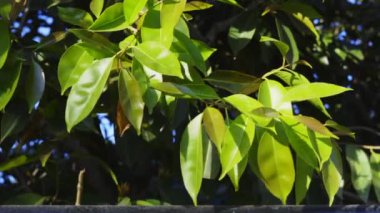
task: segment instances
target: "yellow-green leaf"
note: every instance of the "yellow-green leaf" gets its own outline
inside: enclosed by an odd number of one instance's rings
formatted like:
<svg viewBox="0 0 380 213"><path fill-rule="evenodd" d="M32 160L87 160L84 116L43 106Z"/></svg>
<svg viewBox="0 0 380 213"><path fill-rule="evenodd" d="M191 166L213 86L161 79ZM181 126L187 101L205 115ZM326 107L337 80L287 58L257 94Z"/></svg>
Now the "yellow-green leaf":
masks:
<svg viewBox="0 0 380 213"><path fill-rule="evenodd" d="M283 101L303 101L312 99L319 98L327 97L339 94L347 91L351 91L352 89L339 86L333 84L317 82L316 83L304 84L299 85L291 87L288 89Z"/></svg>
<svg viewBox="0 0 380 213"><path fill-rule="evenodd" d="M0 20L0 38L1 42L0 49L0 69L3 67L6 61L10 47L11 43L9 31L8 27L5 21L4 20Z"/></svg>
<svg viewBox="0 0 380 213"><path fill-rule="evenodd" d="M91 0L90 5L90 9L93 14L98 18L100 15L103 9L104 4L104 0Z"/></svg>
<svg viewBox="0 0 380 213"><path fill-rule="evenodd" d="M124 3L115 3L109 7L105 9L105 10L99 17L89 28L90 30L95 31L104 32L108 32L117 31L125 29L130 25L126 20L124 15L123 4Z"/></svg>
<svg viewBox="0 0 380 213"><path fill-rule="evenodd" d="M335 196L338 192L341 187L343 187L343 169L341 156L337 147L334 144L332 152L331 157L324 165L322 169L322 177L325 188L329 198L329 205L331 206L333 203Z"/></svg>
<svg viewBox="0 0 380 213"><path fill-rule="evenodd" d="M374 188L375 193L378 201L380 202L380 154L376 153L373 151L371 151L370 163L371 167L372 175L373 179L372 180Z"/></svg>
<svg viewBox="0 0 380 213"><path fill-rule="evenodd" d="M313 173L313 168L306 163L301 158L297 157L296 160L296 175L297 173L295 180L295 190L296 204L298 205L302 202L306 195L310 185L312 179Z"/></svg>
<svg viewBox="0 0 380 213"><path fill-rule="evenodd" d="M81 9L68 7L58 7L58 17L63 21L73 25L82 27L83 28L88 28L93 22L92 16L87 12Z"/></svg>
<svg viewBox="0 0 380 213"><path fill-rule="evenodd" d="M312 117L300 115L293 117L300 122L305 125L312 130L321 134L328 136L332 138L339 139L336 135L335 135L326 127L319 121L316 119Z"/></svg>
<svg viewBox="0 0 380 213"><path fill-rule="evenodd" d="M203 120L204 126L207 133L212 142L214 143L219 153L221 153L221 150L223 142L226 129L224 120L223 116L218 109L212 107L208 107L204 110L203 115L204 113Z"/></svg>
<svg viewBox="0 0 380 213"><path fill-rule="evenodd" d="M203 178L208 179L215 179L219 173L220 171L220 167L221 167L217 149L213 143L212 142L212 141L207 138L207 135L202 136L206 139L203 140L203 151L204 167ZM204 134L206 134L205 131Z"/></svg>
<svg viewBox="0 0 380 213"><path fill-rule="evenodd" d="M248 155L246 155L243 159L228 172L228 175L235 189L235 191L238 191L239 189L239 183L240 179L242 176L246 168L248 161Z"/></svg>
<svg viewBox="0 0 380 213"><path fill-rule="evenodd" d="M187 2L185 6L184 12L195 11L200 10L204 10L212 7L214 5L201 1L189 1L191 2Z"/></svg>
<svg viewBox="0 0 380 213"><path fill-rule="evenodd" d="M282 101L285 94L286 94L286 90L279 82L272 80L265 80L265 81L261 83L259 90L258 96L258 100L266 107L269 107L274 109L286 115L291 115L293 114L292 107L291 103Z"/></svg>
<svg viewBox="0 0 380 213"><path fill-rule="evenodd" d="M138 19L140 11L144 8L147 2L147 0L124 0L123 3L124 12L125 18L127 22L129 25L133 23Z"/></svg>
<svg viewBox="0 0 380 213"><path fill-rule="evenodd" d="M0 71L0 110L3 110L11 99L15 91L19 81L22 65L21 61L20 61L13 57L8 57L7 61L3 67Z"/></svg>
<svg viewBox="0 0 380 213"><path fill-rule="evenodd" d="M179 21L182 14L185 8L186 2L186 0L165 0L164 2L163 0L160 16L160 24L162 31L163 34L165 35L161 41L162 44L169 47L171 44L173 40L173 35L175 26L176 26Z"/></svg>

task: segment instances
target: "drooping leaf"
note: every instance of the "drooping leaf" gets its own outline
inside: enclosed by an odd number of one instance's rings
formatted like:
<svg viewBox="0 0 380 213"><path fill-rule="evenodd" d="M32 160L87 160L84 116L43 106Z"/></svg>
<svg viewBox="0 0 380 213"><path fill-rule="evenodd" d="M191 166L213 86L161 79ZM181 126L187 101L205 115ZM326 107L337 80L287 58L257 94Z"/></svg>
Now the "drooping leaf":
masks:
<svg viewBox="0 0 380 213"><path fill-rule="evenodd" d="M279 136L279 140L284 141L290 144L298 156L310 166L313 168L318 168L319 159L313 145L309 139L308 136L307 128L296 120L291 117L281 117L281 123L276 123L276 131Z"/></svg>
<svg viewBox="0 0 380 213"><path fill-rule="evenodd" d="M336 135L335 135L326 127L319 121L316 119L312 117L300 115L293 117L300 122L305 125L312 130L321 134L328 136L332 138L339 139Z"/></svg>
<svg viewBox="0 0 380 213"><path fill-rule="evenodd" d="M338 149L334 144L333 147L331 157L324 165L322 169L322 177L325 188L329 198L329 205L331 206L333 203L335 196L338 192L341 187L343 187L343 169L341 156Z"/></svg>
<svg viewBox="0 0 380 213"><path fill-rule="evenodd" d="M372 175L370 161L367 155L364 150L358 147L351 145L347 145L345 148L347 161L349 164L351 172L351 181L356 191L361 199L366 203L367 203L372 183Z"/></svg>
<svg viewBox="0 0 380 213"><path fill-rule="evenodd" d="M199 191L201 187L203 174L204 169L203 168L204 163L203 160L203 140L202 125L201 123L203 114L200 114L190 121L183 134L180 144L180 158L182 178L186 189L193 201L194 205L197 205L197 198Z"/></svg>
<svg viewBox="0 0 380 213"><path fill-rule="evenodd" d="M297 174L295 178L295 190L296 204L299 205L304 199L306 195L310 185L312 179L313 173L313 168L306 163L301 158L297 157L296 160L296 174Z"/></svg>
<svg viewBox="0 0 380 213"><path fill-rule="evenodd" d="M264 80L260 85L258 96L258 100L266 107L269 107L274 109L286 115L292 115L293 113L292 106L290 102L282 102L283 98L286 93L286 89L278 82L273 80Z"/></svg>
<svg viewBox="0 0 380 213"><path fill-rule="evenodd" d="M255 130L255 125L253 121L248 117L243 114L241 114L234 120L230 123L225 134L222 148L220 156L222 167L222 172L220 178L221 179L243 159L248 153L253 141Z"/></svg>
<svg viewBox="0 0 380 213"><path fill-rule="evenodd" d="M181 78L183 78L179 61L173 53L160 43L156 42L144 42L133 48L133 52L135 57L142 65L146 66L159 73L166 75L175 76Z"/></svg>
<svg viewBox="0 0 380 213"><path fill-rule="evenodd" d="M263 180L263 179L260 172L258 162L258 149L259 143L265 131L264 129L257 126L256 127L254 141L251 147L248 156L249 154L248 162L251 169L254 174L261 180Z"/></svg>
<svg viewBox="0 0 380 213"><path fill-rule="evenodd" d="M295 61L296 63L299 59L299 52L296 41L295 40L293 34L290 29L289 27L284 24L278 19L276 17L276 25L278 34L281 41L285 43L289 46L289 50L286 56L286 59L289 64L292 64L292 66L290 67L294 68L295 66Z"/></svg>
<svg viewBox="0 0 380 213"><path fill-rule="evenodd" d="M118 103L116 113L116 119L115 119L118 130L119 136L123 136L126 131L130 128L130 123L127 119L123 111L122 107L120 103Z"/></svg>
<svg viewBox="0 0 380 213"><path fill-rule="evenodd" d="M373 151L371 151L370 163L371 167L372 175L372 180L377 200L380 201L380 154L377 153Z"/></svg>
<svg viewBox="0 0 380 213"><path fill-rule="evenodd" d="M89 67L85 71L81 76L78 81L73 87L68 97L65 115L65 119L67 126L68 133L73 127L87 117L95 106L102 93L103 89L106 84L112 68L114 60L114 58L105 58L100 60L96 61Z"/></svg>
<svg viewBox="0 0 380 213"><path fill-rule="evenodd" d="M109 7L104 10L104 11L99 17L89 28L89 29L93 31L106 32L110 32L122 30L126 28L130 25L126 20L124 15L123 4L124 3L115 3Z"/></svg>
<svg viewBox="0 0 380 213"><path fill-rule="evenodd" d="M143 99L143 94L140 89L139 83L131 73L126 70L122 70L120 73L119 82L119 100L122 107L124 113L132 125L136 129L138 136L141 132L141 127L143 118L144 108L145 105Z"/></svg>
<svg viewBox="0 0 380 213"><path fill-rule="evenodd" d="M204 10L212 7L214 5L201 1L189 1L191 2L187 2L185 6L184 12L195 11L200 10Z"/></svg>
<svg viewBox="0 0 380 213"><path fill-rule="evenodd" d="M216 87L221 88L235 94L238 93L249 95L250 94L257 91L262 81L262 79L251 75L245 74L241 72L225 70L218 70L213 72L212 73L212 74L206 78L205 77L205 81L209 82L211 84Z"/></svg>
<svg viewBox="0 0 380 213"><path fill-rule="evenodd" d="M130 25L136 21L139 16L140 11L144 8L147 2L147 0L124 0L123 3L124 12L125 18L128 24Z"/></svg>
<svg viewBox="0 0 380 213"><path fill-rule="evenodd" d="M58 16L61 20L70 24L84 28L88 28L89 26L93 24L93 20L91 15L87 12L84 10L76 8L66 7L58 7Z"/></svg>
<svg viewBox="0 0 380 213"><path fill-rule="evenodd" d="M342 135L351 137L351 138L355 139L355 133L350 130L350 129L339 124L332 120L327 120L324 125L328 127L330 127L336 130L337 131L333 133L337 135Z"/></svg>
<svg viewBox="0 0 380 213"><path fill-rule="evenodd" d="M151 81L150 86L157 90L164 92L171 95L180 97L185 98L208 99L218 99L219 97L213 88L205 84L201 83L186 83L180 84L168 82L152 82Z"/></svg>
<svg viewBox="0 0 380 213"><path fill-rule="evenodd" d="M310 141L312 144L319 157L319 167L320 171L322 169L324 164L329 160L332 152L332 145L331 138L327 136L321 134L310 129L308 129L308 134Z"/></svg>
<svg viewBox="0 0 380 213"><path fill-rule="evenodd" d="M208 107L204 110L203 115L203 121L205 130L211 140L215 145L219 153L221 153L222 144L224 139L225 131L226 128L223 116L220 112L220 111L215 108L211 107Z"/></svg>
<svg viewBox="0 0 380 213"><path fill-rule="evenodd" d="M8 26L3 20L0 20L0 33L1 31L0 38L1 42L0 49L0 69L3 67L6 61L11 44L11 41Z"/></svg>
<svg viewBox="0 0 380 213"><path fill-rule="evenodd" d="M92 63L94 59L93 57L77 44L74 44L66 50L60 59L58 66L58 79L60 83L61 87L61 94L63 94L66 90L77 82L83 73Z"/></svg>
<svg viewBox="0 0 380 213"><path fill-rule="evenodd" d="M167 1L163 1L160 16L160 24L162 31L163 34L165 35L161 41L161 43L168 47L170 46L173 40L174 29L177 24L178 23L183 12L185 8L186 2L186 0L165 0Z"/></svg>
<svg viewBox="0 0 380 213"><path fill-rule="evenodd" d="M237 18L229 29L228 38L228 40L230 47L235 55L246 46L250 42L254 35L255 34L258 17L257 13L255 11L249 10L248 10L239 15L239 17Z"/></svg>
<svg viewBox="0 0 380 213"><path fill-rule="evenodd" d="M104 0L91 0L90 5L90 9L93 14L98 18L100 15L103 9L104 4Z"/></svg>
<svg viewBox="0 0 380 213"><path fill-rule="evenodd" d="M272 194L279 199L285 204L288 196L292 190L295 179L295 175L293 159L289 146L280 142L269 132L265 132L261 138L258 145L258 164L260 173L265 185Z"/></svg>
<svg viewBox="0 0 380 213"><path fill-rule="evenodd" d="M21 61L17 60L18 59L11 57L13 58L8 58L7 62L5 64L1 70L0 68L0 110L3 110L11 99L15 91L19 81L22 65Z"/></svg>
<svg viewBox="0 0 380 213"><path fill-rule="evenodd" d="M292 102L309 100L311 99L327 97L339 94L347 91L351 91L352 89L339 86L333 84L316 82L317 83L303 84L291 87L287 90L285 97L284 96L283 101L292 101Z"/></svg>
<svg viewBox="0 0 380 213"><path fill-rule="evenodd" d="M36 103L39 102L43 94L45 87L45 76L43 71L41 67L36 61L32 60L31 61L31 66L28 74L26 83L25 87L26 97L28 104L29 108L29 112L31 112L35 106Z"/></svg>
<svg viewBox="0 0 380 213"><path fill-rule="evenodd" d="M280 52L283 57L286 57L289 50L289 48L288 44L285 43L279 40L266 36L261 36L260 38L260 42L272 42L277 48Z"/></svg>
<svg viewBox="0 0 380 213"><path fill-rule="evenodd" d="M239 183L240 179L242 176L247 166L248 160L248 155L246 155L243 159L228 172L228 175L235 189L235 191L238 191L239 189Z"/></svg>
<svg viewBox="0 0 380 213"><path fill-rule="evenodd" d="M220 171L220 167L221 167L217 149L210 139L208 139L206 133L204 132L203 148L203 152L204 166L203 178L208 179L215 179L219 173Z"/></svg>

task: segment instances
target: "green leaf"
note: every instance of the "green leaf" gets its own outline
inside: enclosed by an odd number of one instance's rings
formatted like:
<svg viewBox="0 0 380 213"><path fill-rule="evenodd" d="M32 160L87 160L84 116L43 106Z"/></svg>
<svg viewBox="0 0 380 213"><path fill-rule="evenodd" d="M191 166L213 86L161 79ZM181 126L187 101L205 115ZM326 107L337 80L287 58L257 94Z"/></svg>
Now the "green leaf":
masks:
<svg viewBox="0 0 380 213"><path fill-rule="evenodd" d="M335 139L340 139L335 135L326 127L319 121L316 119L312 117L300 115L293 117L300 122L305 125L312 130L321 134L324 135L328 136Z"/></svg>
<svg viewBox="0 0 380 213"><path fill-rule="evenodd" d="M125 18L128 24L130 25L136 21L138 19L140 11L144 8L147 2L147 0L124 0L123 2L123 6Z"/></svg>
<svg viewBox="0 0 380 213"><path fill-rule="evenodd" d="M190 38L181 32L177 30L176 29L174 33L176 40L177 38L177 42L174 42L173 45L174 46L182 52L184 52L186 55L190 60L189 62L193 65L195 65L202 73L206 74L206 67L205 62L200 51Z"/></svg>
<svg viewBox="0 0 380 213"><path fill-rule="evenodd" d="M29 158L28 156L24 155L19 155L19 156L12 158L8 160L6 160L0 163L0 171L2 172L7 171L11 169L25 165L31 162L35 161L35 159L33 158Z"/></svg>
<svg viewBox="0 0 380 213"><path fill-rule="evenodd" d="M185 7L184 12L195 11L200 10L204 10L212 7L214 5L205 2L199 1L189 1L191 2L187 2Z"/></svg>
<svg viewBox="0 0 380 213"><path fill-rule="evenodd" d="M216 93L213 88L205 84L201 83L187 83L179 84L168 82L152 82L151 81L150 86L157 90L164 92L171 95L186 98L207 99L219 99L219 97Z"/></svg>
<svg viewBox="0 0 380 213"><path fill-rule="evenodd" d="M292 106L290 102L287 102L281 101L286 93L286 89L278 82L273 80L264 80L260 85L259 91L258 94L258 99L265 107L269 107L274 109L286 115L292 115L293 113Z"/></svg>
<svg viewBox="0 0 380 213"><path fill-rule="evenodd" d="M90 5L90 9L93 14L98 18L100 15L103 9L104 4L104 0L91 0Z"/></svg>
<svg viewBox="0 0 380 213"><path fill-rule="evenodd" d="M333 96L347 91L351 91L352 89L339 86L332 84L316 82L317 83L303 84L291 87L288 89L286 94L282 101L303 101L318 98Z"/></svg>
<svg viewBox="0 0 380 213"><path fill-rule="evenodd" d="M303 75L293 71L282 71L284 70L276 72L273 74L278 77L282 80L287 84L291 86L301 85L302 84L308 84L310 83L308 79L304 76ZM330 114L328 112L324 106L322 102L319 98L315 98L317 99L311 99L307 101L309 102L314 106L328 117L331 118Z"/></svg>
<svg viewBox="0 0 380 213"><path fill-rule="evenodd" d="M162 31L163 34L165 35L161 41L162 44L169 47L171 44L173 40L173 35L175 26L176 26L179 21L182 14L185 8L186 2L186 0L165 0L164 2L163 0L160 16L160 24Z"/></svg>
<svg viewBox="0 0 380 213"><path fill-rule="evenodd" d="M248 95L257 91L260 85L263 80L254 76L246 74L241 72L225 70L219 70L212 72L211 75L204 79L206 81L216 87L221 88L235 94L238 93L244 94Z"/></svg>
<svg viewBox="0 0 380 213"><path fill-rule="evenodd" d="M119 49L115 44L111 42L105 37L100 34L92 32L86 30L76 29L70 29L69 32L73 33L75 36L82 40L83 43L80 44L81 47L86 49L87 52L93 56L93 57L98 58L110 57L116 54L119 50ZM95 55L91 53L95 51ZM101 55L100 57L95 57L96 56L98 56ZM88 51L91 50L93 51Z"/></svg>
<svg viewBox="0 0 380 213"><path fill-rule="evenodd" d="M313 145L314 149L317 153L319 157L319 167L320 171L322 169L324 164L329 160L332 152L332 145L331 138L327 136L325 136L317 132L315 132L310 129L308 129L308 134L310 141Z"/></svg>
<svg viewBox="0 0 380 213"><path fill-rule="evenodd" d="M7 111L3 114L1 119L0 134L0 144L9 136L18 132L23 128L26 122L25 121L26 119L24 114L22 113L15 113Z"/></svg>
<svg viewBox="0 0 380 213"><path fill-rule="evenodd" d="M8 58L7 62L5 64L1 70L0 68L0 110L3 110L11 99L15 91L19 81L22 65L21 61L19 61L12 57Z"/></svg>
<svg viewBox="0 0 380 213"><path fill-rule="evenodd" d="M308 133L307 128L296 120L291 117L281 117L281 123L276 123L276 131L279 136L279 140L290 144L298 156L313 168L318 168L319 159L317 154L312 143L311 142L308 137Z"/></svg>
<svg viewBox="0 0 380 213"><path fill-rule="evenodd" d="M324 125L328 127L330 127L336 130L334 133L337 135L343 135L348 136L354 139L355 139L355 133L350 130L350 129L339 124L332 120L327 120Z"/></svg>
<svg viewBox="0 0 380 213"><path fill-rule="evenodd" d="M300 22L308 29L313 33L315 37L318 44L320 43L320 36L316 29L315 28L313 23L309 18L305 16L301 13L294 13L293 16L296 19Z"/></svg>
<svg viewBox="0 0 380 213"><path fill-rule="evenodd" d="M312 179L313 173L313 168L309 166L306 162L304 162L301 158L297 157L296 162L296 174L297 174L295 178L295 188L296 204L298 205L302 202L306 195L310 185Z"/></svg>
<svg viewBox="0 0 380 213"><path fill-rule="evenodd" d="M38 63L33 60L31 60L31 66L28 74L27 77L25 88L26 88L26 99L28 103L29 108L29 112L31 112L35 106L36 103L39 102L43 94L45 87L45 76L43 71L41 67Z"/></svg>
<svg viewBox="0 0 380 213"><path fill-rule="evenodd" d="M12 8L12 0L2 0L4 1L0 1L0 16L3 16L1 17L7 20L9 20L10 17L9 16L10 13Z"/></svg>
<svg viewBox="0 0 380 213"><path fill-rule="evenodd" d="M208 107L204 110L203 114L204 114L203 118L204 128L212 142L214 143L219 153L221 153L222 149L223 142L226 129L224 120L223 116L218 109L212 107Z"/></svg>
<svg viewBox="0 0 380 213"><path fill-rule="evenodd" d="M258 178L262 180L263 179L259 170L258 159L258 151L259 141L260 141L263 134L265 132L264 129L257 126L256 127L254 141L251 147L248 156L249 154L248 162L250 167L252 171Z"/></svg>
<svg viewBox="0 0 380 213"><path fill-rule="evenodd" d="M140 89L139 83L138 82L133 75L126 70L122 70L120 74L119 81L119 100L121 104L123 110L125 114L129 121L136 130L139 136L141 132L141 125L143 120L144 108L143 94Z"/></svg>
<svg viewBox="0 0 380 213"><path fill-rule="evenodd" d="M215 48L211 48L205 43L201 41L196 40L192 40L195 45L200 51L203 58L203 60L207 61L206 60L217 50Z"/></svg>
<svg viewBox="0 0 380 213"><path fill-rule="evenodd" d="M46 198L46 197L40 195L35 193L28 192L28 193L19 194L10 198L10 199L1 204L5 205L42 205L44 202Z"/></svg>
<svg viewBox="0 0 380 213"><path fill-rule="evenodd" d="M260 42L272 42L277 48L280 52L283 57L286 57L289 50L289 46L285 43L276 39L266 36L261 36L260 38Z"/></svg>
<svg viewBox="0 0 380 213"><path fill-rule="evenodd" d="M296 63L299 59L299 53L298 49L297 44L289 27L283 24L280 20L276 18L276 25L278 34L281 41L285 43L289 46L289 50L286 56L286 59L289 64L292 64L292 68L296 67L295 66L295 61Z"/></svg>
<svg viewBox="0 0 380 213"><path fill-rule="evenodd" d="M63 21L73 25L82 27L83 28L87 28L94 23L91 15L85 11L81 9L68 7L58 7L58 17Z"/></svg>
<svg viewBox="0 0 380 213"><path fill-rule="evenodd" d="M161 44L157 42L144 42L137 46L133 48L133 52L135 57L141 64L150 68L155 71L164 75L175 76L181 78L183 78L179 61L173 53L169 51L166 47Z"/></svg>
<svg viewBox="0 0 380 213"><path fill-rule="evenodd" d="M228 38L229 45L235 55L246 46L250 42L254 35L255 34L258 17L257 12L255 11L250 10L244 12L240 14L229 29Z"/></svg>
<svg viewBox="0 0 380 213"><path fill-rule="evenodd" d="M73 86L68 98L66 107L65 118L68 132L70 132L73 127L87 117L95 106L102 93L103 90L106 84L112 68L114 60L114 58L105 58L100 60L96 61L89 67L86 70L81 76L76 84Z"/></svg>
<svg viewBox="0 0 380 213"><path fill-rule="evenodd" d="M89 29L93 31L104 32L108 32L119 31L125 29L130 25L126 20L124 15L123 4L124 3L115 3L109 7L105 9L105 10L99 17L89 28Z"/></svg>
<svg viewBox="0 0 380 213"><path fill-rule="evenodd" d="M380 202L380 154L376 153L373 151L371 151L370 163L371 167L372 175L372 180L377 200Z"/></svg>
<svg viewBox="0 0 380 213"><path fill-rule="evenodd" d="M203 148L203 152L204 166L203 178L208 179L215 179L219 173L220 171L220 162L219 160L217 148L215 146L212 142L212 141L207 138L207 134L206 136L204 132Z"/></svg>
<svg viewBox="0 0 380 213"><path fill-rule="evenodd" d="M280 142L272 135L268 132L265 132L261 138L259 142L258 149L258 164L260 173L265 185L270 192L276 197L281 200L283 204L285 204L288 196L292 190L295 179L295 175L293 159L289 146Z"/></svg>
<svg viewBox="0 0 380 213"><path fill-rule="evenodd" d="M334 144L332 152L331 157L324 165L322 169L322 177L325 188L329 198L329 203L330 207L333 204L334 198L337 193L342 186L343 188L343 171L342 160L338 149Z"/></svg>
<svg viewBox="0 0 380 213"><path fill-rule="evenodd" d="M8 27L5 21L4 20L0 20L0 39L2 44L0 46L0 69L3 67L6 61L11 44L11 40Z"/></svg>
<svg viewBox="0 0 380 213"><path fill-rule="evenodd" d="M248 155L246 155L243 159L228 172L228 175L235 189L235 191L238 191L239 189L239 183L240 179L242 176L247 166L248 160Z"/></svg>
<svg viewBox="0 0 380 213"><path fill-rule="evenodd" d="M204 139L202 131L202 118L203 114L200 114L190 121L183 134L180 144L180 155L181 171L183 180L187 191L191 197L193 201L194 205L197 205L197 196L200 190L202 182L204 161L203 160L203 141Z"/></svg>
<svg viewBox="0 0 380 213"><path fill-rule="evenodd" d="M313 19L318 19L323 18L321 14L310 4L303 2L299 0L288 0L281 4L279 9L289 13L301 13Z"/></svg>
<svg viewBox="0 0 380 213"><path fill-rule="evenodd" d="M58 79L60 83L61 87L61 94L63 94L66 90L77 82L83 73L92 63L94 59L93 57L77 44L74 44L67 49L63 54L60 59L58 66Z"/></svg>
<svg viewBox="0 0 380 213"><path fill-rule="evenodd" d="M251 146L253 142L255 130L255 125L253 121L248 117L242 114L230 123L225 135L221 152L220 157L221 162L222 166L222 172L220 178L221 179L243 159L248 153Z"/></svg>
<svg viewBox="0 0 380 213"><path fill-rule="evenodd" d="M143 23L141 29L141 38L142 42L146 42L151 41L161 42L165 38L163 37L168 36L163 33L163 31L161 27L160 17L161 9L161 4L149 9L144 17ZM166 45L165 47L169 48L171 46L169 45L163 44L161 45Z"/></svg>
<svg viewBox="0 0 380 213"><path fill-rule="evenodd" d="M217 1L227 4L238 7L242 9L244 8L235 0L217 0Z"/></svg>
<svg viewBox="0 0 380 213"><path fill-rule="evenodd" d="M349 164L351 172L351 181L356 191L361 199L366 203L368 202L368 199L372 182L372 175L370 161L367 155L364 150L356 146L351 145L347 145L345 150L346 152L346 159Z"/></svg>

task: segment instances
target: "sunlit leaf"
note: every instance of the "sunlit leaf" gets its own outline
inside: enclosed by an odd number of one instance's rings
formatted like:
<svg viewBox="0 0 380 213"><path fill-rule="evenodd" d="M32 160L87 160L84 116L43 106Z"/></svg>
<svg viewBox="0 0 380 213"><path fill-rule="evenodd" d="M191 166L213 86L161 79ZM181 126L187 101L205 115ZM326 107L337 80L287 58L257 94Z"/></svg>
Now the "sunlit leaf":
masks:
<svg viewBox="0 0 380 213"><path fill-rule="evenodd" d="M286 115L292 115L293 113L292 106L290 102L288 102L282 101L286 93L286 89L278 82L273 80L264 80L260 85L258 96L258 100L266 107L269 107L274 109Z"/></svg>
<svg viewBox="0 0 380 213"><path fill-rule="evenodd" d="M246 155L243 159L228 172L228 175L235 189L235 191L238 191L239 189L239 183L240 179L242 176L247 166L248 160L248 155Z"/></svg>
<svg viewBox="0 0 380 213"><path fill-rule="evenodd" d="M184 12L195 11L200 10L204 10L212 7L214 5L201 1L189 1L191 2L187 2L185 7Z"/></svg>
<svg viewBox="0 0 380 213"><path fill-rule="evenodd" d="M207 135L202 136L207 139L203 139L203 153L204 167L203 178L208 179L215 179L219 173L220 171L220 167L221 167L217 149L213 143L212 142L212 141L207 138ZM206 132L202 133L205 134L205 133Z"/></svg>
<svg viewBox="0 0 380 213"><path fill-rule="evenodd" d="M312 130L321 134L328 136L332 138L339 139L336 135L335 135L326 127L319 121L316 119L312 117L300 115L293 117L300 122L305 125Z"/></svg>
<svg viewBox="0 0 380 213"><path fill-rule="evenodd" d="M380 201L380 154L377 153L373 151L371 151L370 163L371 167L372 175L372 180L377 200Z"/></svg>
<svg viewBox="0 0 380 213"><path fill-rule="evenodd" d="M186 0L165 0L167 1L163 1L160 16L160 24L163 34L165 35L161 41L161 43L169 47L173 40L174 29L177 24L178 23L183 12L185 8L186 2Z"/></svg>
<svg viewBox="0 0 380 213"><path fill-rule="evenodd" d="M124 0L123 2L123 6L125 18L127 22L129 25L135 22L139 16L140 11L144 8L147 2L147 0Z"/></svg>
<svg viewBox="0 0 380 213"><path fill-rule="evenodd" d="M289 50L286 56L286 59L289 64L292 64L292 68L296 67L295 66L295 61L296 63L299 59L299 52L296 41L295 40L292 32L288 26L284 24L278 19L276 17L276 25L278 34L281 41L285 43L289 46Z"/></svg>
<svg viewBox="0 0 380 213"><path fill-rule="evenodd" d="M339 86L333 84L316 82L317 83L303 84L291 87L287 90L285 97L284 96L283 101L303 101L318 98L333 96L347 91L351 91L352 89Z"/></svg>
<svg viewBox="0 0 380 213"><path fill-rule="evenodd" d="M11 99L15 91L19 81L22 65L21 61L19 61L16 59L12 57L12 58L8 59L6 63L0 71L0 110L4 109L8 103Z"/></svg>
<svg viewBox="0 0 380 213"><path fill-rule="evenodd" d="M201 83L184 83L180 84L168 82L151 82L150 85L155 89L166 93L174 96L186 98L208 99L218 99L219 97L213 88L205 84Z"/></svg>
<svg viewBox="0 0 380 213"><path fill-rule="evenodd" d="M91 0L90 5L90 9L93 14L97 17L99 17L103 9L104 4L104 0Z"/></svg>
<svg viewBox="0 0 380 213"><path fill-rule="evenodd" d="M223 116L218 109L216 109L212 107L208 107L204 110L203 115L203 121L205 130L211 140L215 145L220 154L221 152L222 144L224 139L225 131L226 128Z"/></svg>
<svg viewBox="0 0 380 213"><path fill-rule="evenodd" d="M329 205L331 206L333 203L335 196L343 185L343 169L341 156L336 146L333 146L333 150L331 156L331 157L324 165L322 169L322 177L325 188L329 198Z"/></svg>
<svg viewBox="0 0 380 213"><path fill-rule="evenodd" d="M109 7L104 10L104 11L94 23L88 28L93 31L105 32L109 32L122 30L126 28L130 25L126 20L124 15L123 4L124 3L115 3Z"/></svg>
<svg viewBox="0 0 380 213"><path fill-rule="evenodd" d="M301 158L297 157L296 160L296 174L297 174L295 178L295 188L296 204L298 205L302 202L306 195L310 185L312 179L313 173L313 168L303 161Z"/></svg>

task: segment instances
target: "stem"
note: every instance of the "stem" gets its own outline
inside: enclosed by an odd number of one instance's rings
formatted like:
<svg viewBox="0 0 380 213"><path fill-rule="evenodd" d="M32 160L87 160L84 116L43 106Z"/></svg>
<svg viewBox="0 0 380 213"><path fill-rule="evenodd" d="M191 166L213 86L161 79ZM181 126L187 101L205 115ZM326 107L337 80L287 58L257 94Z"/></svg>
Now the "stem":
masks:
<svg viewBox="0 0 380 213"><path fill-rule="evenodd" d="M82 169L79 173L78 177L77 190L75 205L78 206L80 205L82 199L83 185L85 170L86 169Z"/></svg>

